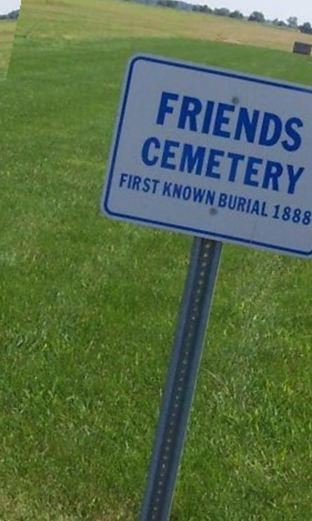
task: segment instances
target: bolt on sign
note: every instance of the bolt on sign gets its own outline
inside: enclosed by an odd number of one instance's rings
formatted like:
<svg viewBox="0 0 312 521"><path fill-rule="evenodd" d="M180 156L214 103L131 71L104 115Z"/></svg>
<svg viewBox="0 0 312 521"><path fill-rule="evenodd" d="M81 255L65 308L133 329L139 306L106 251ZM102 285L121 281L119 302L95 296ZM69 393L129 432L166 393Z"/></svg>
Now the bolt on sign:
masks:
<svg viewBox="0 0 312 521"><path fill-rule="evenodd" d="M143 55L132 58L128 69L103 200L103 210L110 217L213 239L305 257L311 256L312 250L311 224L312 220L311 195L312 173L312 89L304 86L228 71Z"/></svg>

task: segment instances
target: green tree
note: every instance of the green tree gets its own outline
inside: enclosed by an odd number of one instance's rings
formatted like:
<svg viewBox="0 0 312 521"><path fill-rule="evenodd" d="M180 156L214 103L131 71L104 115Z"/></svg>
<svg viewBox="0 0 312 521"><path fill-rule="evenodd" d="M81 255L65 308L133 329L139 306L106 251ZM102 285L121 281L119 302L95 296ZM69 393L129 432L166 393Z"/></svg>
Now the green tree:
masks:
<svg viewBox="0 0 312 521"><path fill-rule="evenodd" d="M229 16L232 18L239 19L243 19L244 17L244 16L240 11L236 10L232 12L231 12Z"/></svg>
<svg viewBox="0 0 312 521"><path fill-rule="evenodd" d="M260 23L264 23L265 21L265 19L264 14L258 11L254 11L249 17L248 20L251 21Z"/></svg>
<svg viewBox="0 0 312 521"><path fill-rule="evenodd" d="M209 14L213 12L213 10L209 7L206 5L199 5L197 4L192 6L192 10L196 12L200 12L202 13Z"/></svg>
<svg viewBox="0 0 312 521"><path fill-rule="evenodd" d="M200 6L200 12L207 14L210 14L214 11L211 8L206 5L202 5L204 6Z"/></svg>
<svg viewBox="0 0 312 521"><path fill-rule="evenodd" d="M302 33L307 34L312 34L312 27L310 23L309 22L305 22L303 25L299 26L299 29Z"/></svg>
<svg viewBox="0 0 312 521"><path fill-rule="evenodd" d="M230 10L226 8L215 8L214 10L214 14L218 16L229 16L230 14Z"/></svg>
<svg viewBox="0 0 312 521"><path fill-rule="evenodd" d="M292 28L297 28L298 26L298 18L293 16L294 17L289 17L287 21L289 27Z"/></svg>
<svg viewBox="0 0 312 521"><path fill-rule="evenodd" d="M165 7L173 8L177 8L178 6L178 5L177 1L173 0L159 0L158 3L158 5Z"/></svg>

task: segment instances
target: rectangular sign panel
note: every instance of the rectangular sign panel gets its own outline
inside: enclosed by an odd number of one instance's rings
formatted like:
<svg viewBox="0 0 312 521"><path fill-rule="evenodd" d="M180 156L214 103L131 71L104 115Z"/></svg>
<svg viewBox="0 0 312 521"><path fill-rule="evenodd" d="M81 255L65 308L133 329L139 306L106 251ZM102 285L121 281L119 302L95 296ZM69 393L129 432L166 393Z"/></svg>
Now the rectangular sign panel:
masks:
<svg viewBox="0 0 312 521"><path fill-rule="evenodd" d="M136 56L130 61L109 166L103 200L103 210L109 217L228 242L304 257L312 257L312 88L279 81L149 56Z"/></svg>

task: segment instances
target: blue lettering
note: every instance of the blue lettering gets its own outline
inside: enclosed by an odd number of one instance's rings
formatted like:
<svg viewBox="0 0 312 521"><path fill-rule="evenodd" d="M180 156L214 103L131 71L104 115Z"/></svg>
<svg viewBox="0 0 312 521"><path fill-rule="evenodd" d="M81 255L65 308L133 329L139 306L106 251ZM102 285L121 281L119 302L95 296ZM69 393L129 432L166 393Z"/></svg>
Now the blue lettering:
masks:
<svg viewBox="0 0 312 521"><path fill-rule="evenodd" d="M261 165L263 162L263 160L259 158L251 157L248 160L244 180L244 184L251 186L259 186L259 185L258 181L252 179L253 176L257 176L259 172L255 165Z"/></svg>
<svg viewBox="0 0 312 521"><path fill-rule="evenodd" d="M235 210L237 202L237 196L230 194L229 196L228 207L229 209L234 210Z"/></svg>
<svg viewBox="0 0 312 521"><path fill-rule="evenodd" d="M194 188L194 202L197 202L202 203L203 200L206 194L206 191L207 190L195 187Z"/></svg>
<svg viewBox="0 0 312 521"><path fill-rule="evenodd" d="M186 129L187 120L189 123L189 130L197 132L197 117L200 113L202 109L202 104L200 100L196 98L192 97L185 96L183 99L178 125L178 129Z"/></svg>
<svg viewBox="0 0 312 521"><path fill-rule="evenodd" d="M165 196L171 197L172 182L169 182L165 181L163 186L163 190L162 195Z"/></svg>
<svg viewBox="0 0 312 521"><path fill-rule="evenodd" d="M239 197L238 200L237 207L237 211L245 212L245 208L247 201L248 200L244 197Z"/></svg>
<svg viewBox="0 0 312 521"><path fill-rule="evenodd" d="M120 179L119 186L122 187L128 179L128 174L124 173L123 173L120 175Z"/></svg>
<svg viewBox="0 0 312 521"><path fill-rule="evenodd" d="M283 165L278 162L268 161L266 167L263 180L262 188L267 189L269 189L270 185L271 183L272 185L272 189L275 191L279 191L279 179L280 177L283 173Z"/></svg>
<svg viewBox="0 0 312 521"><path fill-rule="evenodd" d="M180 199L181 197L183 185L175 183L173 187L172 197Z"/></svg>
<svg viewBox="0 0 312 521"><path fill-rule="evenodd" d="M213 191L207 190L205 201L205 205L206 204L214 205L216 193L217 192Z"/></svg>
<svg viewBox="0 0 312 521"><path fill-rule="evenodd" d="M167 140L166 139L164 146L161 164L161 167L164 168L172 170L176 170L176 165L172 163L169 162L170 159L175 159L175 153L176 152L171 149L176 149L180 147L180 143L175 141Z"/></svg>
<svg viewBox="0 0 312 521"><path fill-rule="evenodd" d="M215 103L211 101L208 101L206 107L205 115L204 117L203 124L201 132L205 134L209 134L212 118Z"/></svg>
<svg viewBox="0 0 312 521"><path fill-rule="evenodd" d="M235 182L238 168L239 162L245 160L245 156L240 154L230 153L228 153L228 157L232 160L231 165L229 177L229 181L234 182Z"/></svg>
<svg viewBox="0 0 312 521"><path fill-rule="evenodd" d="M192 190L190 186L185 186L183 189L183 199L185 200L189 200L191 198L192 194Z"/></svg>
<svg viewBox="0 0 312 521"><path fill-rule="evenodd" d="M133 176L132 179L132 184L131 189L139 191L142 179L140 176Z"/></svg>
<svg viewBox="0 0 312 521"><path fill-rule="evenodd" d="M218 106L216 118L214 127L213 131L213 135L221 137L228 138L232 135L229 131L222 128L223 127L229 124L230 120L230 118L226 116L226 112L234 112L235 110L235 106L222 103L221 102Z"/></svg>
<svg viewBox="0 0 312 521"><path fill-rule="evenodd" d="M218 168L220 165L221 161L217 159L218 155L220 157L224 157L225 153L226 152L214 149L211 149L208 160L207 168L206 172L206 176L214 178L219 179L221 176L220 172L215 171L214 168Z"/></svg>
<svg viewBox="0 0 312 521"><path fill-rule="evenodd" d="M304 125L301 119L295 117L290 119L286 122L285 128L287 135L291 138L292 142L293 143L290 143L286 140L283 141L282 144L285 150L292 152L297 150L301 147L302 139L299 133L295 130L294 126L297 127L302 128Z"/></svg>
<svg viewBox="0 0 312 521"><path fill-rule="evenodd" d="M147 139L144 144L142 148L142 159L144 163L148 166L154 166L158 161L159 157L155 154L151 159L150 156L150 149L152 145L157 150L158 150L162 147L158 139L154 137L150 137L152 138Z"/></svg>
<svg viewBox="0 0 312 521"><path fill-rule="evenodd" d="M151 179L149 178L145 178L143 181L143 186L142 190L144 193L148 193L150 189L151 185Z"/></svg>
<svg viewBox="0 0 312 521"><path fill-rule="evenodd" d="M222 207L226 207L227 205L227 194L221 192L219 196L218 205L218 206L222 208Z"/></svg>
<svg viewBox="0 0 312 521"><path fill-rule="evenodd" d="M254 110L250 118L249 112L247 108L242 107L239 112L237 124L235 133L234 138L236 140L241 140L243 131L244 131L248 143L254 143L260 114L260 110Z"/></svg>
<svg viewBox="0 0 312 521"><path fill-rule="evenodd" d="M190 175L195 170L195 175L201 175L202 172L206 149L200 146L196 148L194 153L193 145L189 144L185 144L183 148L180 165L180 171L183 172L186 170Z"/></svg>
<svg viewBox="0 0 312 521"><path fill-rule="evenodd" d="M274 146L279 140L281 136L282 132L282 122L280 118L276 115L271 113L265 113L264 115L262 127L259 142L260 145L267 146Z"/></svg>
<svg viewBox="0 0 312 521"><path fill-rule="evenodd" d="M255 200L253 203L252 207L250 211L251 216L253 214L259 215L260 213L260 204L259 200Z"/></svg>
<svg viewBox="0 0 312 521"><path fill-rule="evenodd" d="M305 169L302 167L297 170L297 172L295 172L294 167L291 165L287 165L287 169L289 178L289 182L288 193L292 195L295 191L296 184L299 179L303 173Z"/></svg>
<svg viewBox="0 0 312 521"><path fill-rule="evenodd" d="M174 93L167 92L163 92L161 98L158 114L157 119L157 124L160 125L164 125L166 114L172 114L174 110L174 108L167 103L170 101L178 101L179 97L179 95Z"/></svg>

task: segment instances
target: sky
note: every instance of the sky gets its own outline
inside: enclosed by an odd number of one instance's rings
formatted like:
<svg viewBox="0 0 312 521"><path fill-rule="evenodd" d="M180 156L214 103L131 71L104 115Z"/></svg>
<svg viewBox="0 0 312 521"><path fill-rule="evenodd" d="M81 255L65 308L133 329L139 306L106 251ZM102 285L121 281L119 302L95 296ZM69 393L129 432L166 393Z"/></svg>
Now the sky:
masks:
<svg viewBox="0 0 312 521"><path fill-rule="evenodd" d="M281 20L286 20L291 16L297 16L300 23L307 21L312 22L312 0L296 0L298 1L290 0L185 0L189 3L207 5L212 8L219 7L226 7L232 10L240 10L243 14L247 15L256 10L262 12L268 20L277 18Z"/></svg>
<svg viewBox="0 0 312 521"><path fill-rule="evenodd" d="M21 0L0 0L0 14L6 14L10 12L19 8L21 3Z"/></svg>
<svg viewBox="0 0 312 521"><path fill-rule="evenodd" d="M297 16L300 23L307 21L312 22L312 4L311 0L256 0L185 0L190 3L195 4L206 4L213 8L218 7L227 7L232 10L237 9L247 15L256 10L263 12L267 19L274 19L276 18L286 20L290 16ZM21 0L0 0L0 14L7 13L20 7Z"/></svg>

